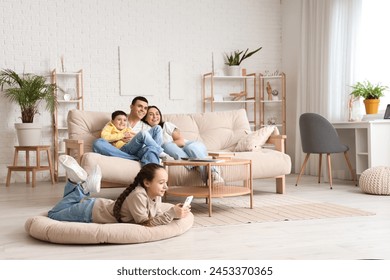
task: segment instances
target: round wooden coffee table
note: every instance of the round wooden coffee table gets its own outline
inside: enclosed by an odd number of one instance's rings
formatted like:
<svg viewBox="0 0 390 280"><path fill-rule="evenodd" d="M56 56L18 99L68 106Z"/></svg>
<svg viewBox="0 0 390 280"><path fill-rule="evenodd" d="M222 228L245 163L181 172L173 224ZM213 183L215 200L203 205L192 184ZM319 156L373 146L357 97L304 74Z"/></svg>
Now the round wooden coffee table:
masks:
<svg viewBox="0 0 390 280"><path fill-rule="evenodd" d="M208 204L209 216L212 214L212 198L218 198L245 195L250 194L250 208L253 209L252 165L249 159L235 159L223 160L208 160L208 159L192 161L193 160L174 160L166 161L163 163L168 173L168 184L169 188L165 196L177 196L184 197L192 195L196 198L205 198ZM182 180L173 179L174 176L177 176L177 167L181 167L186 170L181 173L192 172L194 173L197 167L204 167L207 175L207 181L186 179L184 175ZM224 182L215 184L212 177L212 172L213 167L217 169L224 180ZM171 172L172 167L176 168L175 172ZM170 182L174 181L174 185ZM198 176L201 176L198 171Z"/></svg>

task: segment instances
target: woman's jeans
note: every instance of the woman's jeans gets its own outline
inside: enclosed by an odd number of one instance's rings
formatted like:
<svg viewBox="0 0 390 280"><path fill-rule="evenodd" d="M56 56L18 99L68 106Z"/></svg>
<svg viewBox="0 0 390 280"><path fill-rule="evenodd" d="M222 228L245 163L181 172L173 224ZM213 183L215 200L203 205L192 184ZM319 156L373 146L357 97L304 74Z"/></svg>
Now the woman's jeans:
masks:
<svg viewBox="0 0 390 280"><path fill-rule="evenodd" d="M179 160L181 158L187 157L199 158L203 158L207 157L208 153L207 154L207 149L203 143L202 142L194 141L187 141L184 147L180 147L176 144L173 142L168 142L163 144L162 146L164 150L168 155L172 156L175 160Z"/></svg>
<svg viewBox="0 0 390 280"><path fill-rule="evenodd" d="M160 126L156 126L147 131L141 131L134 136L131 140L119 149L110 144L109 142L101 138L94 141L93 146L93 151L102 155L118 157L131 160L135 160L140 161L142 166L148 163L155 163L159 164L160 160L159 156L163 150L160 146L163 142L161 127Z"/></svg>
<svg viewBox="0 0 390 280"><path fill-rule="evenodd" d="M204 158L208 156L207 149L205 145L201 142L195 141L188 141L183 148L178 146L173 142L168 142L163 144L162 146L165 152L176 160L178 160L182 158ZM203 181L207 180L207 175L205 171L205 166L201 166L199 167L201 175ZM212 167L212 172L217 172L215 167Z"/></svg>
<svg viewBox="0 0 390 280"><path fill-rule="evenodd" d="M74 184L68 180L64 188L64 194L62 200L55 205L48 213L48 216L52 219L60 221L81 222L89 223L92 222L92 211L95 200L95 198L90 198L89 195L84 194L82 186L79 184Z"/></svg>

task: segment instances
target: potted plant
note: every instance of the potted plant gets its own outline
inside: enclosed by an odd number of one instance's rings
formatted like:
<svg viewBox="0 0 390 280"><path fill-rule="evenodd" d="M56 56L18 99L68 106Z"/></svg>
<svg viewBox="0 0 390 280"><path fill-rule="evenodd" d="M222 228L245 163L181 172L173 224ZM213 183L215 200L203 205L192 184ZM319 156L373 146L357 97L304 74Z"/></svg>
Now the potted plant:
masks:
<svg viewBox="0 0 390 280"><path fill-rule="evenodd" d="M248 58L263 48L261 47L257 49L248 53L249 49L247 48L244 53L244 51L239 51L237 50L232 53L228 54L225 54L225 60L226 60L225 64L228 65L228 74L231 76L240 76L240 65L242 61Z"/></svg>
<svg viewBox="0 0 390 280"><path fill-rule="evenodd" d="M388 89L388 88L389 87L380 85L379 83L375 85L368 81L363 81L365 82L358 82L354 85L352 87L353 91L350 93L355 97L363 97L366 110L366 114L375 114L379 111L378 110L380 99L380 97L384 96L384 91Z"/></svg>
<svg viewBox="0 0 390 280"><path fill-rule="evenodd" d="M15 123L15 127L17 130L18 140L20 146L33 146L40 145L41 126L33 123L34 116L39 113L39 105L43 100L46 104L46 109L52 113L53 113L57 105L57 101L55 92L56 88L55 84L48 84L45 77L39 75L29 74L18 75L15 71L8 69L3 69L0 73L0 83L1 89L7 99L19 105L21 112L21 117L22 123ZM36 136L30 135L29 132L30 128L34 131ZM27 136L27 141L23 138Z"/></svg>

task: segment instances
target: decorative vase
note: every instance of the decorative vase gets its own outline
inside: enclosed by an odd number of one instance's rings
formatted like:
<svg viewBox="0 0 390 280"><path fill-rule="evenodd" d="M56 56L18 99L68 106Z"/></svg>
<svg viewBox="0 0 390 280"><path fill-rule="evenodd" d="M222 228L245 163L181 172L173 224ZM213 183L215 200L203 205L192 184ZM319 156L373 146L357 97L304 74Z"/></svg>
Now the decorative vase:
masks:
<svg viewBox="0 0 390 280"><path fill-rule="evenodd" d="M241 76L241 67L238 65L234 65L232 66L228 66L227 69L227 75L230 76Z"/></svg>
<svg viewBox="0 0 390 280"><path fill-rule="evenodd" d="M380 100L378 99L365 99L364 101L366 112L366 114L377 114L378 112L379 104Z"/></svg>
<svg viewBox="0 0 390 280"><path fill-rule="evenodd" d="M17 132L17 134L19 146L39 146L41 142L41 129L42 129L41 125L33 123L15 123L15 128Z"/></svg>

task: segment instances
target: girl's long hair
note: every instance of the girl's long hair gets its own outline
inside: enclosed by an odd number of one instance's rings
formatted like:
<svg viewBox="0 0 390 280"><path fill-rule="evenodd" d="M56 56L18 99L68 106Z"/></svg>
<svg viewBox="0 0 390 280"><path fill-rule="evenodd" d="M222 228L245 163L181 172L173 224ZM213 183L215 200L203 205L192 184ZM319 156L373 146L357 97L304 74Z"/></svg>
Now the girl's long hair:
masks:
<svg viewBox="0 0 390 280"><path fill-rule="evenodd" d="M154 179L156 171L159 169L164 169L164 167L158 164L154 163L151 163L144 165L136 176L134 180L119 196L115 202L114 206L113 211L114 216L119 223L123 222L120 214L122 205L129 194L139 185L145 188L144 181L144 180L151 181Z"/></svg>

